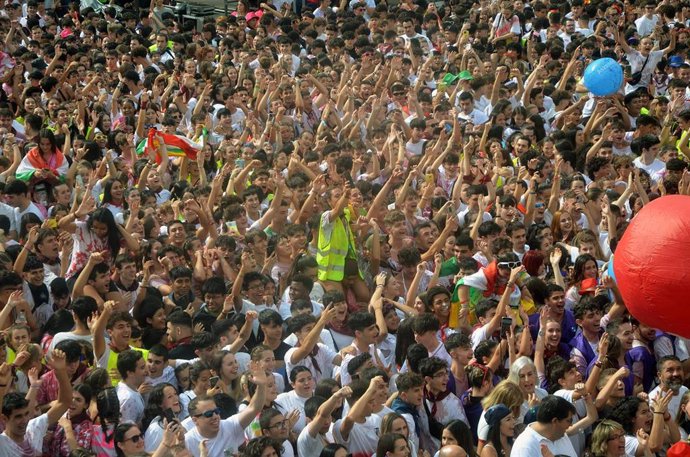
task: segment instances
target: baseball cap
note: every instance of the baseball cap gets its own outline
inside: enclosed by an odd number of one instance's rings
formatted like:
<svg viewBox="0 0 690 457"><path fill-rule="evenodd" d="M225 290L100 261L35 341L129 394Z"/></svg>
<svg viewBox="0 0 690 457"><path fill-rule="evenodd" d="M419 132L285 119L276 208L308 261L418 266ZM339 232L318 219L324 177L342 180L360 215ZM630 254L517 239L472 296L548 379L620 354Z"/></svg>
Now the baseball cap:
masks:
<svg viewBox="0 0 690 457"><path fill-rule="evenodd" d="M670 57L668 61L668 65L673 68L677 68L683 65L684 61L684 60L681 56L675 55Z"/></svg>

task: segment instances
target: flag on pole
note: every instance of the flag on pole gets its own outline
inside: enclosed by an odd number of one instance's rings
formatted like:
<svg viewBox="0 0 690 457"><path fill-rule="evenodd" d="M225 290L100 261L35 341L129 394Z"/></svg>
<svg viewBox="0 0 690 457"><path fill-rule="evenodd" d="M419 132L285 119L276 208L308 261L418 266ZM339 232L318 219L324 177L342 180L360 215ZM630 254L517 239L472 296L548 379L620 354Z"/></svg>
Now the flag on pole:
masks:
<svg viewBox="0 0 690 457"><path fill-rule="evenodd" d="M150 150L158 151L158 141L156 134L162 138L164 144L166 145L169 157L186 157L192 160L196 160L197 153L201 152L203 148L202 144L193 141L181 135L167 134L150 128L148 137L142 140L137 147L136 151L138 156L143 156L148 154ZM157 152L157 160L161 160L159 158Z"/></svg>

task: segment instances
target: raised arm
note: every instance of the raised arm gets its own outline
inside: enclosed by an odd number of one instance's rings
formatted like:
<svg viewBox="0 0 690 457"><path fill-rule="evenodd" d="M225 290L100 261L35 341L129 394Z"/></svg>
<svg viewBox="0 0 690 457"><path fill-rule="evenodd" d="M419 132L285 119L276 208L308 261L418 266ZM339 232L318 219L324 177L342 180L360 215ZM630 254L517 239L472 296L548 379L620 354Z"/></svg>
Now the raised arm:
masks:
<svg viewBox="0 0 690 457"><path fill-rule="evenodd" d="M51 361L58 383L58 399L52 405L47 412L49 426L56 424L62 415L66 413L72 402L72 386L67 371L67 363L65 353L57 349L53 349L51 356Z"/></svg>
<svg viewBox="0 0 690 457"><path fill-rule="evenodd" d="M106 348L105 338L104 336L106 327L108 320L117 306L114 301L106 301L101 312L95 322L91 330L93 338L94 355L97 361L103 356Z"/></svg>
<svg viewBox="0 0 690 457"><path fill-rule="evenodd" d="M250 424L262 410L264 406L266 394L267 374L266 370L257 362L251 362L250 369L252 382L258 386L247 408L237 414L237 418L240 424L243 429L249 426Z"/></svg>

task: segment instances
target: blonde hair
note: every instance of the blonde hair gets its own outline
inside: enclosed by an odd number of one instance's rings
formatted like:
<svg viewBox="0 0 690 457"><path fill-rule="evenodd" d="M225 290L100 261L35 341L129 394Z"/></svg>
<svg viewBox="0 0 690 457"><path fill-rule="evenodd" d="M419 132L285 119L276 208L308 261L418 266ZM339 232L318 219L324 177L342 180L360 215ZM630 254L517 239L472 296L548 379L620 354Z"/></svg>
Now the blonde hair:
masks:
<svg viewBox="0 0 690 457"><path fill-rule="evenodd" d="M519 410L524 401L523 393L518 384L508 380L502 380L482 401L482 406L485 411L492 406L499 404L503 404L513 411L515 415L519 415Z"/></svg>
<svg viewBox="0 0 690 457"><path fill-rule="evenodd" d="M604 457L607 455L608 447L608 442L612 434L618 431L625 433L625 431L620 423L606 419L599 423L593 433L592 440L591 450L594 457Z"/></svg>

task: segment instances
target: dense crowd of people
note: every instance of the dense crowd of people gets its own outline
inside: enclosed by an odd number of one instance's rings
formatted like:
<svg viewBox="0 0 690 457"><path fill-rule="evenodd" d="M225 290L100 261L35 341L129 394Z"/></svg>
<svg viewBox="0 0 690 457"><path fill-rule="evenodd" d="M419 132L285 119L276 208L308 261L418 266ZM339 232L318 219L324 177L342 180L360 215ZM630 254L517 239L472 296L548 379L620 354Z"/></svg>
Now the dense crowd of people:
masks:
<svg viewBox="0 0 690 457"><path fill-rule="evenodd" d="M261 4L241 0L229 16L207 18L200 29L162 2L1 0L0 105L0 376L0 456L309 457L637 457L690 455L690 359L688 341L632 317L607 267L628 225L650 200L672 194L690 195L690 62L690 4L677 0L458 0L448 2L365 0L280 0ZM603 56L617 60L626 72L618 94L595 98L582 82L586 65Z"/></svg>

